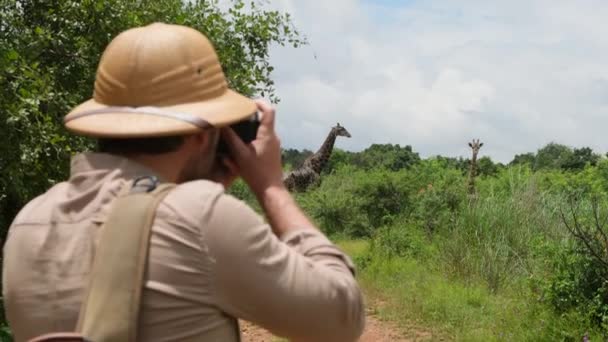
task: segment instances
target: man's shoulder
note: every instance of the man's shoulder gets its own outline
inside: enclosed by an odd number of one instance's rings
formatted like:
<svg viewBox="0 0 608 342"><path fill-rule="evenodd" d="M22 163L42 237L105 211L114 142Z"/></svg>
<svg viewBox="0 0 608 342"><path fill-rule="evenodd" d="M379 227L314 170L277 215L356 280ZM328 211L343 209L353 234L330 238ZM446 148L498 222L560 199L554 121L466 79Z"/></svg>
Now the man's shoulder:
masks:
<svg viewBox="0 0 608 342"><path fill-rule="evenodd" d="M170 199L185 203L198 202L208 200L212 200L220 196L225 196L227 195L223 186L218 183L206 180L197 180L176 184L167 197Z"/></svg>
<svg viewBox="0 0 608 342"><path fill-rule="evenodd" d="M64 181L56 184L43 193L35 197L25 204L17 214L13 221L13 225L23 223L37 223L36 217L44 215L49 210L49 205L55 202L60 198L64 196L68 187L68 183Z"/></svg>
<svg viewBox="0 0 608 342"><path fill-rule="evenodd" d="M182 214L191 213L196 216L201 215L206 215L208 211L218 206L224 206L229 205L235 207L247 206L245 203L225 191L225 189L222 184L206 180L197 180L183 183L176 185L167 196L163 202L175 211L179 211Z"/></svg>

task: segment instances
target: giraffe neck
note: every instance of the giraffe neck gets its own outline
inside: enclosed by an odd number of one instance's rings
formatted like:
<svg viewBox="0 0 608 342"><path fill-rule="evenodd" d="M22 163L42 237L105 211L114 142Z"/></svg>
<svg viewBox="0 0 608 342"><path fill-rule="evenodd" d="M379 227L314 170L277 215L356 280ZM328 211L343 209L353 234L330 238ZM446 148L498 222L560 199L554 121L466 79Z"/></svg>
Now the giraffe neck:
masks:
<svg viewBox="0 0 608 342"><path fill-rule="evenodd" d="M469 192L471 193L475 192L474 185L476 174L477 169L476 171L477 166L476 164L477 156L477 152L473 151L473 156L472 156L470 168L469 173Z"/></svg>
<svg viewBox="0 0 608 342"><path fill-rule="evenodd" d="M323 169L327 164L333 150L333 148L337 136L333 129L332 129L322 145L319 149L313 156L310 160L310 165L313 170L319 175Z"/></svg>
<svg viewBox="0 0 608 342"><path fill-rule="evenodd" d="M477 154L478 153L474 152L472 157L471 164L471 176L474 177L476 176L477 166L476 162L477 160Z"/></svg>

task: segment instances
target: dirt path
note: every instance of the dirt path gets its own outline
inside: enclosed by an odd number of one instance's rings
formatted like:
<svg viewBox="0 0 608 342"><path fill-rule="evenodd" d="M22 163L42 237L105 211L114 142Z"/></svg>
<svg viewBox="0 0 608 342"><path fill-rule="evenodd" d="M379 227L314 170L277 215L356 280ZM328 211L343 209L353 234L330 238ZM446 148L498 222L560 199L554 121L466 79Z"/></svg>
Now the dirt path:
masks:
<svg viewBox="0 0 608 342"><path fill-rule="evenodd" d="M367 316L366 328L359 342L401 342L428 341L432 339L432 334L422 331L414 331L406 333L390 323L382 321L372 315ZM240 321L241 329L243 333L243 342L271 342L282 341L265 330L254 325L248 322Z"/></svg>

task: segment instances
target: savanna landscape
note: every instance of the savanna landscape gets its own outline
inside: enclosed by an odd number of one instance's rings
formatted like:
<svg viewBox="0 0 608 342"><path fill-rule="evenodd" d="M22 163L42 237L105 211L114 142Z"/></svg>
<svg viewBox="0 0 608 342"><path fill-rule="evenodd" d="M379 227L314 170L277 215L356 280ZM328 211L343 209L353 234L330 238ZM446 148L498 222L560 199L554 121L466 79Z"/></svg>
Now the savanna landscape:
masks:
<svg viewBox="0 0 608 342"><path fill-rule="evenodd" d="M466 156L421 155L414 144L371 143L359 151L342 150L338 139L313 183L292 192L299 204L323 231L354 259L375 335L384 340L503 341L596 341L608 339L608 157L589 147L550 142L501 164L483 153L497 142L466 135L461 136L461 144L472 153ZM16 1L0 0L0 237L3 241L10 224L22 205L68 176L70 155L95 148L95 141L67 134L61 120L73 105L90 97L100 52L117 33L129 27L161 21L193 26L208 35L216 46L231 87L247 95L265 97L278 104L281 90L275 87L269 55L271 45L296 49L310 42L295 26L289 13L267 9L262 2L183 1L179 0L146 1L92 0L73 1L33 0ZM300 168L319 146L296 150L286 145L282 151L285 174ZM227 192L261 210L247 186L239 179ZM251 341L281 340L246 324ZM10 330L0 309L1 341L12 341Z"/></svg>
<svg viewBox="0 0 608 342"><path fill-rule="evenodd" d="M468 193L469 160L437 156L423 159L409 146L374 145L359 153L335 150L319 185L296 195L298 202L326 233L354 258L373 317L396 324L402 337L417 340L501 341L580 341L586 336L591 340L603 340L606 335L606 264L608 257L606 246L608 210L606 194L608 187L608 159L586 148L571 148L554 142L534 152L518 156L507 165L492 162L487 156L479 159L474 194ZM296 165L311 152L288 150L283 153L287 168ZM255 206L254 200L241 182L230 191Z"/></svg>

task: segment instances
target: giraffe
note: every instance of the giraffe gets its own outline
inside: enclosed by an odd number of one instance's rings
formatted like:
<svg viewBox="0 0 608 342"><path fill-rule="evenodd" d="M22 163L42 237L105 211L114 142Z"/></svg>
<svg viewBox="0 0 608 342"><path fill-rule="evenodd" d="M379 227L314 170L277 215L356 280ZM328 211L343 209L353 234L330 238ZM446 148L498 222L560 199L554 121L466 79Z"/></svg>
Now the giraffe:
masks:
<svg viewBox="0 0 608 342"><path fill-rule="evenodd" d="M472 151L472 158L470 162L469 174L468 179L468 191L469 195L474 196L476 191L475 188L475 178L477 175L477 156L480 149L483 145L479 139L474 139L468 144Z"/></svg>
<svg viewBox="0 0 608 342"><path fill-rule="evenodd" d="M332 152L337 137L341 136L349 138L351 137L350 133L338 123L330 131L326 139L317 152L312 155L305 160L302 166L286 174L283 179L284 183L289 191L304 191L310 186L319 182L321 172L328 162Z"/></svg>

